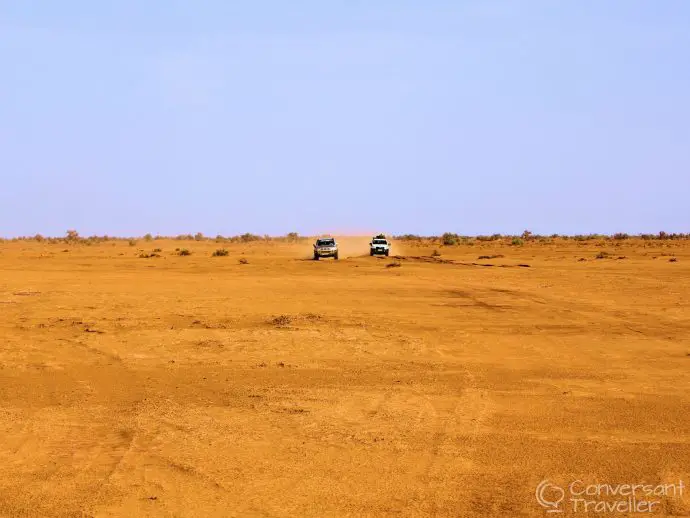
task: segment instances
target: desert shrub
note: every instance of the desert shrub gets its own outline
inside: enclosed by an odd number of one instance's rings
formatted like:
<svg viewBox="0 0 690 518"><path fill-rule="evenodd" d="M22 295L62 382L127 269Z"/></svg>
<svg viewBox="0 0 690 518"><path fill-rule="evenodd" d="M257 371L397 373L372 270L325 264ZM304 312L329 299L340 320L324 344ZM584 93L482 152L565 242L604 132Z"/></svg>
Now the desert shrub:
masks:
<svg viewBox="0 0 690 518"><path fill-rule="evenodd" d="M161 253L162 251L162 249L161 248L157 248L153 250L153 253Z"/></svg>
<svg viewBox="0 0 690 518"><path fill-rule="evenodd" d="M600 251L596 256L596 259L605 259L609 257L609 253L604 251Z"/></svg>
<svg viewBox="0 0 690 518"><path fill-rule="evenodd" d="M403 234L405 235L395 236L394 235L394 239L402 241L420 241L423 239L421 236L412 234Z"/></svg>
<svg viewBox="0 0 690 518"><path fill-rule="evenodd" d="M178 253L179 256L189 256L193 254L187 249L180 249Z"/></svg>
<svg viewBox="0 0 690 518"><path fill-rule="evenodd" d="M240 258L238 262L240 263L238 264L248 264L248 260L245 258Z"/></svg>
<svg viewBox="0 0 690 518"><path fill-rule="evenodd" d="M197 241L201 241L205 239L203 233L199 232L194 235L194 240Z"/></svg>
<svg viewBox="0 0 690 518"><path fill-rule="evenodd" d="M137 241L133 239L130 239L128 243L130 244L128 245L132 247L137 245Z"/></svg>
<svg viewBox="0 0 690 518"><path fill-rule="evenodd" d="M629 238L630 236L626 233L616 233L613 235L613 239L616 240L624 240Z"/></svg>
<svg viewBox="0 0 690 518"><path fill-rule="evenodd" d="M516 237L512 239L511 244L511 245L516 246L520 246L524 245L524 242L522 238L521 238Z"/></svg>
<svg viewBox="0 0 690 518"><path fill-rule="evenodd" d="M238 237L241 242L248 242L261 240L260 236L249 233L245 233Z"/></svg>
<svg viewBox="0 0 690 518"><path fill-rule="evenodd" d="M440 257L441 255L439 251L435 249L434 249L431 255L433 257Z"/></svg>
<svg viewBox="0 0 690 518"><path fill-rule="evenodd" d="M457 245L459 237L457 234L446 232L441 236L441 240L443 245L450 246Z"/></svg>
<svg viewBox="0 0 690 518"><path fill-rule="evenodd" d="M386 265L387 268L401 267L403 265L399 262L392 262Z"/></svg>
<svg viewBox="0 0 690 518"><path fill-rule="evenodd" d="M153 236L149 233L148 233L144 236L144 240L148 242L152 241L153 240Z"/></svg>
<svg viewBox="0 0 690 518"><path fill-rule="evenodd" d="M658 239L662 240L667 239L668 239L668 235L666 232L662 231L660 231L658 235Z"/></svg>
<svg viewBox="0 0 690 518"><path fill-rule="evenodd" d="M33 239L38 242L42 242L46 239L40 234L36 234Z"/></svg>
<svg viewBox="0 0 690 518"><path fill-rule="evenodd" d="M75 230L67 230L65 240L69 242L74 242L79 240L80 238L79 233Z"/></svg>
<svg viewBox="0 0 690 518"><path fill-rule="evenodd" d="M531 231L527 230L526 230L522 233L521 238L524 240L528 240L532 238L533 237L533 233Z"/></svg>
<svg viewBox="0 0 690 518"><path fill-rule="evenodd" d="M229 254L228 250L224 249L216 249L212 254L213 257L224 257L229 255Z"/></svg>
<svg viewBox="0 0 690 518"><path fill-rule="evenodd" d="M674 262L674 263L678 261L678 259L674 257L672 258L671 259L670 257L669 262Z"/></svg>
<svg viewBox="0 0 690 518"><path fill-rule="evenodd" d="M225 240L227 239L223 236L219 234L218 234L215 239L216 242L219 243L227 241Z"/></svg>
<svg viewBox="0 0 690 518"><path fill-rule="evenodd" d="M276 317L274 317L271 321L271 323L276 326L285 326L289 325L292 321L292 317L288 315L280 315Z"/></svg>
<svg viewBox="0 0 690 518"><path fill-rule="evenodd" d="M299 234L296 232L291 232L286 235L287 242L293 242L299 240Z"/></svg>

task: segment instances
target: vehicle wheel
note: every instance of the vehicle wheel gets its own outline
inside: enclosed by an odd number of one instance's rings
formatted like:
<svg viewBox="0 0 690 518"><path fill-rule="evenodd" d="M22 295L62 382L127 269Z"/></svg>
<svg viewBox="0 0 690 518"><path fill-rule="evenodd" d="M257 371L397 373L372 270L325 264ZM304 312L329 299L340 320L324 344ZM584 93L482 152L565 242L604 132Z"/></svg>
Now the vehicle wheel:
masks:
<svg viewBox="0 0 690 518"><path fill-rule="evenodd" d="M389 250L386 250L385 252L385 256L389 256Z"/></svg>
<svg viewBox="0 0 690 518"><path fill-rule="evenodd" d="M337 252L334 256L334 259L337 260L339 259L338 254Z"/></svg>
<svg viewBox="0 0 690 518"><path fill-rule="evenodd" d="M370 250L370 256L373 256L374 255L374 251L372 250Z"/></svg>
<svg viewBox="0 0 690 518"><path fill-rule="evenodd" d="M315 253L313 259L315 260L319 260L319 256L316 254Z"/></svg>

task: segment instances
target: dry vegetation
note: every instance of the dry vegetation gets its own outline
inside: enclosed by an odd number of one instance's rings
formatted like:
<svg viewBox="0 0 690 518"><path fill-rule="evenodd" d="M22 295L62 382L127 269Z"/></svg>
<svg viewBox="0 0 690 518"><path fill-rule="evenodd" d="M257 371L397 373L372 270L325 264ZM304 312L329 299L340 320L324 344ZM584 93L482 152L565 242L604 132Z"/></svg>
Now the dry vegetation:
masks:
<svg viewBox="0 0 690 518"><path fill-rule="evenodd" d="M61 238L31 237L0 242L0 431L0 516L545 516L534 500L534 488L544 477L563 484L578 478L593 482L690 482L690 242L687 235L625 236L479 236L397 237L391 257L368 257L367 238L342 238L340 261L311 261L311 241L294 233L278 239L252 235L208 238L203 235L83 238L73 231ZM690 504L686 498L662 501L665 515L688 515Z"/></svg>

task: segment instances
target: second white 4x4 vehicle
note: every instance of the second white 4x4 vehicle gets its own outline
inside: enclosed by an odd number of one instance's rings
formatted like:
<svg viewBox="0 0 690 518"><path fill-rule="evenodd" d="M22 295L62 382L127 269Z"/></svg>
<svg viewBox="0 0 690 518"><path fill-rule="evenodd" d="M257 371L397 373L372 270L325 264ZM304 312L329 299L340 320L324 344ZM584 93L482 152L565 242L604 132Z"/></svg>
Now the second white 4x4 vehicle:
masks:
<svg viewBox="0 0 690 518"><path fill-rule="evenodd" d="M388 256L390 252L390 243L382 233L372 238L372 240L370 243L370 255L381 254Z"/></svg>
<svg viewBox="0 0 690 518"><path fill-rule="evenodd" d="M326 238L318 238L314 245L314 253L313 257L315 261L322 257L332 257L336 260L338 260L338 246L334 238L330 237Z"/></svg>

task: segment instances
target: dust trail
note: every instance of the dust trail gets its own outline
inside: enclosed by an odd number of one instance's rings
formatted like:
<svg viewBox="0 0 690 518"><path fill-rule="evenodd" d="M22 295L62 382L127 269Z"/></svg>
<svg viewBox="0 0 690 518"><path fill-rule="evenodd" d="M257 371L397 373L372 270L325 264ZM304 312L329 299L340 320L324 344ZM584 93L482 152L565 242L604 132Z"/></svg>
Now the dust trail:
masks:
<svg viewBox="0 0 690 518"><path fill-rule="evenodd" d="M339 254L341 258L365 256L369 255L369 243L372 238L365 236L336 236L339 248Z"/></svg>

